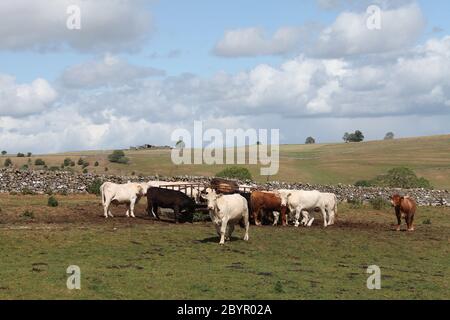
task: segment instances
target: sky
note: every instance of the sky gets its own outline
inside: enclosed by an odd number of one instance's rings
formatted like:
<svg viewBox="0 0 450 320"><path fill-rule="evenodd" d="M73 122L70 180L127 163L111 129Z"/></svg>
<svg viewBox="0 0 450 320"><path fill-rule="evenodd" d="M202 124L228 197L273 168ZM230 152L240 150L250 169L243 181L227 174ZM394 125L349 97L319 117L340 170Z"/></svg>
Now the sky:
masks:
<svg viewBox="0 0 450 320"><path fill-rule="evenodd" d="M173 145L171 133L180 128L191 130L195 121L203 121L204 128L231 129L280 129L281 143L304 143L307 136L313 136L318 143L339 142L345 132L362 131L368 140L382 139L386 132L393 131L397 137L450 134L450 2L445 0L424 1L392 0L222 1L196 0L187 1L97 0L17 0L0 2L0 149L13 153L20 152L46 153L76 150L125 148L142 144ZM69 29L66 25L71 16L66 10L73 4L80 9L80 29ZM367 9L371 4L380 9L377 29L367 27L367 21L374 17Z"/></svg>

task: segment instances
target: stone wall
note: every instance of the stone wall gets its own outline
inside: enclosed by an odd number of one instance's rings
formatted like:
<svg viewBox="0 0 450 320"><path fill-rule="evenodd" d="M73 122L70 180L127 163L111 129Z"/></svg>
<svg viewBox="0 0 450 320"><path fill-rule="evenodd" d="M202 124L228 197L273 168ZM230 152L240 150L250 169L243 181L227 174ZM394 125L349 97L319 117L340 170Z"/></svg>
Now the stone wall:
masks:
<svg viewBox="0 0 450 320"><path fill-rule="evenodd" d="M188 181L202 183L207 183L212 178L183 176L167 178L151 176L127 176L99 175L90 173L86 174L58 171L40 171L5 169L0 169L0 193L18 192L29 191L39 194L50 192L55 193L86 193L87 187L96 179L120 183L125 183L128 181L147 181L152 180L175 181ZM405 190L388 188L363 188L350 185L337 185L333 186L296 183L273 182L257 185L248 181L243 181L242 184L258 187L269 190L278 189L295 189L316 190L335 193L341 201L345 201L349 199L359 199L366 201L378 197L382 197L388 199L392 194L396 193L413 196L421 206L450 206L450 192L447 190L436 190L414 189Z"/></svg>

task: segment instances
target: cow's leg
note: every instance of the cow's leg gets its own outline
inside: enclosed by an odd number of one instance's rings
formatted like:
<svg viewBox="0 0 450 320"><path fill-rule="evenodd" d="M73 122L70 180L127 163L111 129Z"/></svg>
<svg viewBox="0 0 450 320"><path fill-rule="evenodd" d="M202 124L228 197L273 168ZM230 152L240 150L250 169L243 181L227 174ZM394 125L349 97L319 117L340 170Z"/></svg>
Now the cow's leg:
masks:
<svg viewBox="0 0 450 320"><path fill-rule="evenodd" d="M178 218L180 211L178 206L175 206L174 209L175 223L178 224L179 220L178 222Z"/></svg>
<svg viewBox="0 0 450 320"><path fill-rule="evenodd" d="M327 217L327 213L325 209L324 208L320 208L321 211L323 216L324 227L326 228L328 225Z"/></svg>
<svg viewBox="0 0 450 320"><path fill-rule="evenodd" d="M129 211L130 213L130 203L127 203L126 206L127 210L126 213L126 217L129 217L130 216Z"/></svg>
<svg viewBox="0 0 450 320"><path fill-rule="evenodd" d="M255 225L257 226L261 226L262 224L260 219L262 216L262 208L257 208L259 209L254 210L253 217L254 215Z"/></svg>
<svg viewBox="0 0 450 320"><path fill-rule="evenodd" d="M136 203L135 201L131 201L130 204L130 213L132 218L135 218L134 211L135 203Z"/></svg>
<svg viewBox="0 0 450 320"><path fill-rule="evenodd" d="M278 224L279 219L280 215L280 213L276 211L273 211L274 220L273 225L273 226L277 226Z"/></svg>
<svg viewBox="0 0 450 320"><path fill-rule="evenodd" d="M309 211L306 210L302 210L301 213L302 218L301 223L303 226L307 226L309 221L310 221L310 218Z"/></svg>
<svg viewBox="0 0 450 320"><path fill-rule="evenodd" d="M225 236L227 228L228 222L228 218L223 218L220 230L220 245L224 245L225 243Z"/></svg>
<svg viewBox="0 0 450 320"><path fill-rule="evenodd" d="M235 226L230 224L229 224L227 228L226 236L225 240L228 241L232 240L231 239L232 234L234 231Z"/></svg>
<svg viewBox="0 0 450 320"><path fill-rule="evenodd" d="M410 213L408 216L409 220L408 227L408 231L414 231L414 213Z"/></svg>
<svg viewBox="0 0 450 320"><path fill-rule="evenodd" d="M104 217L107 218L108 218L109 213L110 201L109 199L105 201L104 206Z"/></svg>
<svg viewBox="0 0 450 320"><path fill-rule="evenodd" d="M400 209L396 208L395 210L398 224L397 222L397 224L396 231L400 231L401 229L401 213Z"/></svg>
<svg viewBox="0 0 450 320"><path fill-rule="evenodd" d="M303 210L304 209L300 206L298 206L295 210L294 226L297 227L299 227L299 220Z"/></svg>
<svg viewBox="0 0 450 320"><path fill-rule="evenodd" d="M286 216L287 207L283 207L282 205L281 210L282 227L283 226L287 226L287 214Z"/></svg>
<svg viewBox="0 0 450 320"><path fill-rule="evenodd" d="M157 204L155 202L152 207L152 213L155 218L159 220L160 220L160 218L158 214L158 208L159 208Z"/></svg>
<svg viewBox="0 0 450 320"><path fill-rule="evenodd" d="M246 214L244 213L243 221L244 223L245 230L244 241L248 241L249 239L249 231L250 223L248 213Z"/></svg>

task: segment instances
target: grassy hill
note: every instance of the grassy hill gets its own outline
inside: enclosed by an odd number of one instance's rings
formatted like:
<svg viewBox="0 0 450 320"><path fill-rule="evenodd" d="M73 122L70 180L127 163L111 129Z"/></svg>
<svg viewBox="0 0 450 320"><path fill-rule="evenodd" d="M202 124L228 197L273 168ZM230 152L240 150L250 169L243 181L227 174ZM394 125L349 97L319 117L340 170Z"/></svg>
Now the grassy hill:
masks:
<svg viewBox="0 0 450 320"><path fill-rule="evenodd" d="M352 184L357 180L370 179L394 167L401 166L406 166L414 170L418 176L422 176L429 180L435 188L450 189L450 135L437 136L356 143L345 144L283 145L280 149L280 169L278 174L269 179L290 182L298 181L310 183L329 184L335 184L339 183ZM126 151L126 156L131 159L129 165L124 165L109 163L107 157L112 151L96 151L74 152L58 154L33 156L31 160L33 164L36 158L42 158L48 166L60 166L65 158L69 157L76 162L81 157L90 163L89 172L104 173L107 166L109 174L136 174L169 176L176 175L214 175L227 166L224 165L188 165L176 166L171 162L169 150L153 150L133 151ZM259 176L260 167L247 165L256 181L266 181L267 177ZM28 158L10 157L15 166L19 167L27 163ZM81 166L75 165L74 170L81 171ZM98 167L92 166L96 161L100 162Z"/></svg>

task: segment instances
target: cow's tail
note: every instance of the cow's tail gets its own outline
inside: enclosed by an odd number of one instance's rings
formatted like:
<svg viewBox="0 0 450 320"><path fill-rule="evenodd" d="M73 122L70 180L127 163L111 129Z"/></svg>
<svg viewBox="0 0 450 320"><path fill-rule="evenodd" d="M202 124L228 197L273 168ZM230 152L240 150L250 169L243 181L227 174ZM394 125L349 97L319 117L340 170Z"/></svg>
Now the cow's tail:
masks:
<svg viewBox="0 0 450 320"><path fill-rule="evenodd" d="M102 200L102 204L105 205L106 199L104 191L105 185L107 183L103 183L100 187L101 196Z"/></svg>
<svg viewBox="0 0 450 320"><path fill-rule="evenodd" d="M334 196L335 200L334 207L335 218L339 217L338 216L338 200L336 195Z"/></svg>

